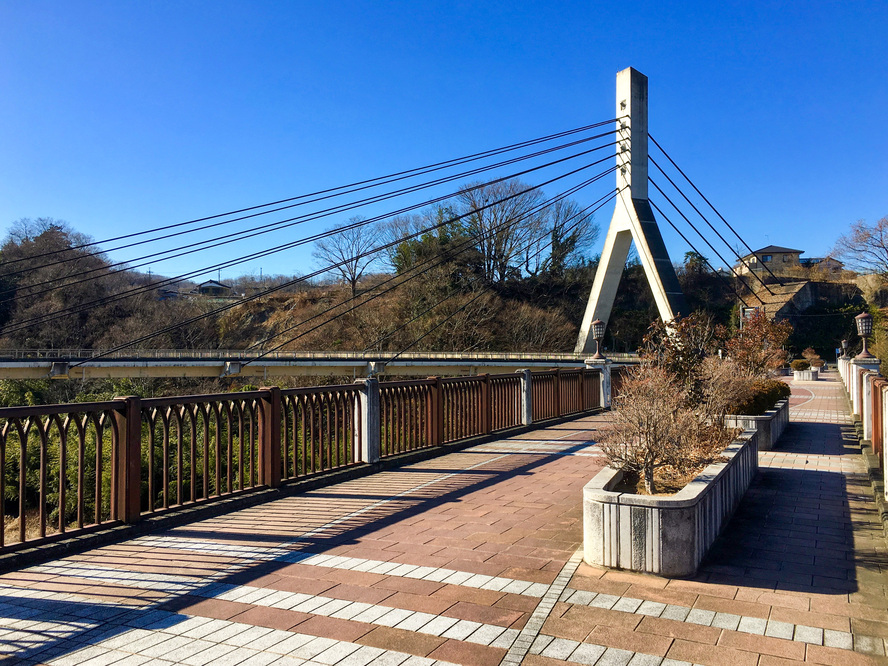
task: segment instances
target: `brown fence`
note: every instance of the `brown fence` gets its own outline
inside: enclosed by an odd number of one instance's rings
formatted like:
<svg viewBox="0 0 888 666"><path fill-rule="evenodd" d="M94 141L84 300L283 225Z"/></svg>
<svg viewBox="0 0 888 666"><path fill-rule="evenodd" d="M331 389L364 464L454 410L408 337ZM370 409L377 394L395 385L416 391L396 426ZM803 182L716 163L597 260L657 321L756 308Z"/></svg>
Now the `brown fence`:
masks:
<svg viewBox="0 0 888 666"><path fill-rule="evenodd" d="M258 455L260 430L263 426L262 403L265 393L258 391L240 393L141 400L142 431L142 477L146 476L140 500L141 511L147 513L222 496L259 485Z"/></svg>
<svg viewBox="0 0 888 666"><path fill-rule="evenodd" d="M360 387L353 384L316 388L289 389L281 391L283 414L281 424L281 479L292 479L359 463L360 431Z"/></svg>
<svg viewBox="0 0 888 666"><path fill-rule="evenodd" d="M118 401L62 405L7 408L0 410L0 519L3 527L0 533L0 548L8 548L10 543L44 539L52 534L62 534L113 521L117 513L118 476L115 472L120 460L121 424Z"/></svg>
<svg viewBox="0 0 888 666"><path fill-rule="evenodd" d="M378 383L370 379L379 402L371 402L369 385L358 384L281 390L275 387L238 393L142 399L133 396L102 402L0 409L0 552L125 522L136 522L141 516L222 498L260 487L274 487L285 481L507 429L529 423L598 408L601 403L598 370L569 370ZM368 411L378 410L378 421L364 433Z"/></svg>
<svg viewBox="0 0 888 666"><path fill-rule="evenodd" d="M436 420L435 416L437 391L436 379L383 383L379 384L380 404L380 456L384 457L426 448L440 443L435 431Z"/></svg>
<svg viewBox="0 0 888 666"><path fill-rule="evenodd" d="M532 400L534 421L569 415L597 408L601 403L599 373L595 370L576 369L578 370L557 370L536 372L532 373Z"/></svg>

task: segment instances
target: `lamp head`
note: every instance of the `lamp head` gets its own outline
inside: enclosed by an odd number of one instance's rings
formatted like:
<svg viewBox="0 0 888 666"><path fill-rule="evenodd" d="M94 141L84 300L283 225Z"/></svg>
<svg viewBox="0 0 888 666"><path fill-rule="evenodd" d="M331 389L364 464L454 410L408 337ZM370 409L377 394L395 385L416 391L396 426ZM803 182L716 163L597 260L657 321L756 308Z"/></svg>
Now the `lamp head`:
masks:
<svg viewBox="0 0 888 666"><path fill-rule="evenodd" d="M869 336L872 332L873 320L872 316L868 313L865 312L855 317L855 322L859 336L864 338Z"/></svg>
<svg viewBox="0 0 888 666"><path fill-rule="evenodd" d="M592 335L593 339L598 340L603 338L606 326L605 322L604 322L599 319L597 319L591 323Z"/></svg>

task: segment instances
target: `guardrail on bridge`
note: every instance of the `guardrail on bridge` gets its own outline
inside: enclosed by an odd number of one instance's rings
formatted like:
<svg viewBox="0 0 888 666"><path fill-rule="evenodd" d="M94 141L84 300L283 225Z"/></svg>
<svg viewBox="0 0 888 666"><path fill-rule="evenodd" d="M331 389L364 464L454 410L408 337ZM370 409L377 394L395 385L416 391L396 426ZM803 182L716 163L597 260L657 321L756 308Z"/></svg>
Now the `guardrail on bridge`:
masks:
<svg viewBox="0 0 888 666"><path fill-rule="evenodd" d="M366 379L347 385L290 389L272 387L235 393L157 398L122 397L111 401L40 406L0 408L0 553L126 523L186 506L212 502L261 488L270 488L340 468L370 464L404 453L432 448L549 419L593 410L608 405L609 367L604 369L578 369L391 382Z"/></svg>

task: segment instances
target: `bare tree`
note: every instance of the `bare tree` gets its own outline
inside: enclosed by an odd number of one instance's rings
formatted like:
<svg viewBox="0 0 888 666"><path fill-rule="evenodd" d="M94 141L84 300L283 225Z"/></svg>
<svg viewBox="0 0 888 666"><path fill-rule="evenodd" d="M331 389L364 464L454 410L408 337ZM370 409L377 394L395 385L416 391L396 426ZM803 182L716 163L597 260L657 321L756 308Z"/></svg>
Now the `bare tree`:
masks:
<svg viewBox="0 0 888 666"><path fill-rule="evenodd" d="M872 225L868 225L862 219L852 224L850 232L838 238L834 249L834 256L842 260L851 269L864 273L875 273L888 276L888 216L882 218Z"/></svg>
<svg viewBox="0 0 888 666"><path fill-rule="evenodd" d="M501 283L519 274L527 257L527 245L544 233L546 214L538 208L544 200L543 192L515 179L507 181L490 184L469 184L457 196L458 213L464 214L468 232L477 238L476 243L481 256L484 277L489 283Z"/></svg>
<svg viewBox="0 0 888 666"><path fill-rule="evenodd" d="M599 237L600 229L590 213L585 213L578 202L568 199L559 199L545 210L546 216L543 228L545 235L526 250L525 269L529 275L534 275L541 271L557 276L563 275L566 269L579 263L587 254Z"/></svg>
<svg viewBox="0 0 888 666"><path fill-rule="evenodd" d="M316 242L313 256L322 262L331 266L331 271L335 271L350 288L353 298L357 293L357 286L363 276L379 257L379 253L375 249L379 244L382 237L380 227L374 224L359 224L366 219L356 215L343 224L333 228L342 230Z"/></svg>

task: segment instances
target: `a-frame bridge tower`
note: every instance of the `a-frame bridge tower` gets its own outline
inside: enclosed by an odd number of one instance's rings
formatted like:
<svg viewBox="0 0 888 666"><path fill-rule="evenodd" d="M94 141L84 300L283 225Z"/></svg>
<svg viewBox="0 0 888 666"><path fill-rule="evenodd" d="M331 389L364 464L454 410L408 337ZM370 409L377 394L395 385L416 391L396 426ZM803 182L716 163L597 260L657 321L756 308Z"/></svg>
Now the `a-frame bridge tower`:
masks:
<svg viewBox="0 0 888 666"><path fill-rule="evenodd" d="M688 314L684 298L648 199L648 81L646 76L630 67L617 74L616 116L617 120L617 196L613 214L581 327L576 348L577 352L591 352L596 349L591 334L591 323L596 320L608 321L630 248L633 241L662 319L667 323L680 314Z"/></svg>

